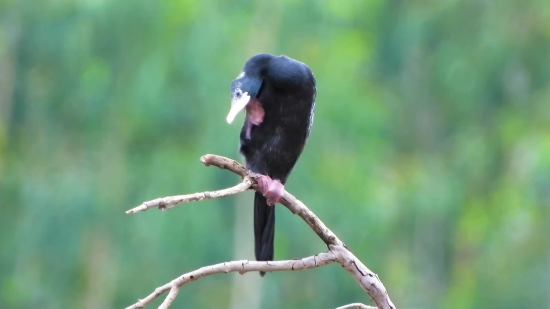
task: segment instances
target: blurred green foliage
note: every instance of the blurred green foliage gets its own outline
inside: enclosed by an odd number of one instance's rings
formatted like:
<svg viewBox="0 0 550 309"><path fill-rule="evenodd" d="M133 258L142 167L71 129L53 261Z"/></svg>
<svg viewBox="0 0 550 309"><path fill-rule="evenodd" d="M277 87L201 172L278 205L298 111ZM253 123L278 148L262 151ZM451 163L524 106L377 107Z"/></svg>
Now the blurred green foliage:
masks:
<svg viewBox="0 0 550 309"><path fill-rule="evenodd" d="M546 308L550 306L550 6L549 0L445 1L301 1L291 0L278 2L169 0L163 1L49 1L0 1L0 308L122 308L178 275L205 265L238 258L252 258L252 197L235 197L191 204L165 212L153 211L127 216L124 211L146 200L162 196L226 187L239 181L233 174L203 167L197 158L208 152L237 158L239 125L228 126L224 119L229 107L229 84L250 56L259 52L282 53L309 64L319 83L315 121L308 145L287 184L287 189L309 205L383 281L398 308ZM239 308L235 290L262 292L258 302L244 307L279 308L330 308L356 301L368 302L368 296L336 265L310 271L270 274L247 285L238 275L208 277L183 288L173 308ZM325 250L323 243L296 217L278 206L275 258L280 259L302 257ZM236 236L239 218L247 218L244 237Z"/></svg>

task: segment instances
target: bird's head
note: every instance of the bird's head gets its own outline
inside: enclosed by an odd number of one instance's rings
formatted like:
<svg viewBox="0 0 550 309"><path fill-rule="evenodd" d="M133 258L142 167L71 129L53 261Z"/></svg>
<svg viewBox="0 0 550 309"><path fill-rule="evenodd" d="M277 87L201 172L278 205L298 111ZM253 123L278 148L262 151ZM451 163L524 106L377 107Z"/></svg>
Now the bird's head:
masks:
<svg viewBox="0 0 550 309"><path fill-rule="evenodd" d="M231 84L231 107L226 119L228 123L232 122L236 116L241 110L245 109L247 117L253 124L258 125L262 122L265 113L258 98L260 94L264 80L264 75L267 69L268 62L272 56L265 54L261 54L253 57L247 61L243 70Z"/></svg>

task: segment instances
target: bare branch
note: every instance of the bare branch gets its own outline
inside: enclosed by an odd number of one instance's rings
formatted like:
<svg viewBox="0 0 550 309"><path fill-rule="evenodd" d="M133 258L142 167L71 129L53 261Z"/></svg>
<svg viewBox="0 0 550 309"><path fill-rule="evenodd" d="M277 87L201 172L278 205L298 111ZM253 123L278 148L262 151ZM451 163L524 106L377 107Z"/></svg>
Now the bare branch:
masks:
<svg viewBox="0 0 550 309"><path fill-rule="evenodd" d="M333 258L331 263L335 261L342 265L355 279L358 283L368 294L379 309L396 309L384 286L376 274L367 268L324 223L308 208L304 204L285 190L281 203L293 213L301 217L326 244L329 250L326 254L331 253ZM168 209L180 204L192 201L222 197L239 193L251 188L255 188L258 175L248 170L236 161L224 157L211 154L201 156L201 161L207 166L213 165L230 171L243 177L243 181L239 184L230 188L212 192L206 192L161 198L146 202L139 206L126 212L128 214L134 213L156 207L160 209ZM184 281L186 274L159 288L145 299L128 308L142 308L153 299L168 290L177 288L194 279L199 274L203 276L220 272L211 267L222 265L226 266L244 261L234 261L205 267L190 273L195 274ZM288 261L258 262L246 261L248 265L255 265L246 271L268 271L288 270L284 268L280 269L262 268L280 263L288 263ZM175 290L171 291L161 308L168 308L177 294ZM294 264L292 270L306 268L296 268ZM225 272L234 271L223 268Z"/></svg>
<svg viewBox="0 0 550 309"><path fill-rule="evenodd" d="M175 299L180 290L178 285L174 284L173 284L170 289L170 291L169 293L163 302L159 307L159 309L168 309Z"/></svg>
<svg viewBox="0 0 550 309"><path fill-rule="evenodd" d="M200 157L200 161L207 166L214 165L222 169L226 169L242 177L249 176L255 176L255 174L248 170L242 165L236 161L225 157L212 154L207 154Z"/></svg>
<svg viewBox="0 0 550 309"><path fill-rule="evenodd" d="M209 191L197 193L159 198L142 203L141 205L127 211L126 214L131 214L147 210L156 207L162 210L166 210L187 202L226 197L240 193L250 189L253 183L249 177L245 177L242 182L235 186L220 190L209 192Z"/></svg>
<svg viewBox="0 0 550 309"><path fill-rule="evenodd" d="M368 306L361 303L353 303L351 304L346 305L336 308L337 309L349 309L353 308L360 309L376 309L376 307Z"/></svg>
<svg viewBox="0 0 550 309"><path fill-rule="evenodd" d="M377 275L368 269L350 250L343 246L329 246L331 252L335 253L339 262L344 268L349 273L353 276L362 288L366 291L377 306L381 309L394 309L396 308L390 299L388 294L384 286Z"/></svg>
<svg viewBox="0 0 550 309"><path fill-rule="evenodd" d="M327 251L314 256L299 259L275 261L253 261L245 260L226 262L203 267L197 270L184 274L168 283L155 289L155 291L135 304L125 309L132 309L143 308L153 300L170 289L170 292L159 308L167 308L173 301L182 286L190 282L209 275L222 273L237 272L241 274L251 271L261 271L266 272L285 271L311 269L337 262L333 252Z"/></svg>

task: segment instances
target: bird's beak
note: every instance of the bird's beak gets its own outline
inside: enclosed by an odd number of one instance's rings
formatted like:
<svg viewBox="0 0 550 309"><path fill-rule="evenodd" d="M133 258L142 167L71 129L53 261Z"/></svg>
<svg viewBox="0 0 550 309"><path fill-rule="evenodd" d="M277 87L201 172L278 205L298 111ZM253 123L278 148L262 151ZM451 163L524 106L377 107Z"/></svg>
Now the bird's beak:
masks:
<svg viewBox="0 0 550 309"><path fill-rule="evenodd" d="M227 121L230 125L234 119L239 112L246 107L246 106L250 100L250 97L247 92L245 92L239 97L234 96L231 101L231 108L226 118Z"/></svg>

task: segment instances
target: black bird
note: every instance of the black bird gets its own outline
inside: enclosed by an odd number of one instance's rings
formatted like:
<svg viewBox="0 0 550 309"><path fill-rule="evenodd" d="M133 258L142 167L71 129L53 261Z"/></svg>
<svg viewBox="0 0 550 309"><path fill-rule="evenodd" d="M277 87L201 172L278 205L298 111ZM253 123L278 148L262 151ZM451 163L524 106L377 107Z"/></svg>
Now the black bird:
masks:
<svg viewBox="0 0 550 309"><path fill-rule="evenodd" d="M263 175L258 181L259 192L255 192L254 205L255 256L258 261L273 261L275 212L273 205L279 202L284 191L284 184L301 153L308 137L313 121L316 92L315 78L307 65L287 57L267 54L258 54L248 60L239 76L231 83L231 108L227 118L228 123L232 122L238 112L245 108L246 115L240 135L240 153L244 156L247 169Z"/></svg>

